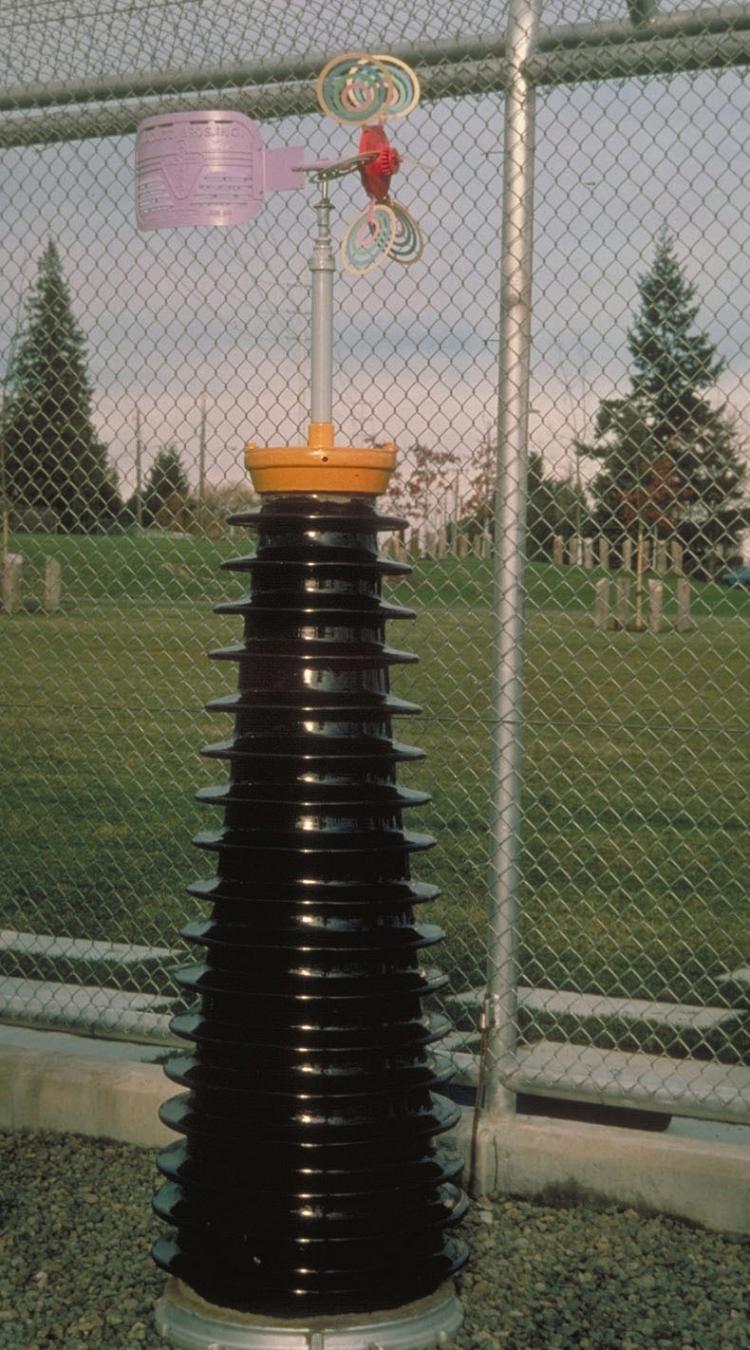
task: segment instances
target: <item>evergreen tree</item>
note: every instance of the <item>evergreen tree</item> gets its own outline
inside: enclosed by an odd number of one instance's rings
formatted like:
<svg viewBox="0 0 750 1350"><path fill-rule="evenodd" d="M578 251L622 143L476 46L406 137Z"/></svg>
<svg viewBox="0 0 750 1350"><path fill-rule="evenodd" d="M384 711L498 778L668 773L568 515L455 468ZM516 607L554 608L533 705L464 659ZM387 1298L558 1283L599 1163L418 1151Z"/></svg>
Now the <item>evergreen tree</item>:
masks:
<svg viewBox="0 0 750 1350"><path fill-rule="evenodd" d="M189 483L178 452L174 446L169 445L160 450L157 454L147 476L143 494L143 524L155 524L165 528L185 528L189 512Z"/></svg>
<svg viewBox="0 0 750 1350"><path fill-rule="evenodd" d="M62 531L88 531L112 522L120 508L115 473L107 458L107 452L92 424L92 390L86 369L84 337L72 313L70 296L56 245L50 240L40 261L38 273L27 302L25 323L10 366L3 424L6 493L15 511L28 507L54 514Z"/></svg>
<svg viewBox="0 0 750 1350"><path fill-rule="evenodd" d="M726 367L707 335L692 330L699 311L695 288L681 270L670 234L663 229L658 237L653 265L639 283L640 306L627 338L633 363L629 395L602 401L596 417L594 442L576 445L580 454L600 460L602 468L592 483L598 527L617 544L627 535L636 538L640 532L678 540L685 548L689 569L709 574L719 557L736 547L736 537L744 522L740 504L748 470L739 455L735 430L724 406L715 409L704 396Z"/></svg>

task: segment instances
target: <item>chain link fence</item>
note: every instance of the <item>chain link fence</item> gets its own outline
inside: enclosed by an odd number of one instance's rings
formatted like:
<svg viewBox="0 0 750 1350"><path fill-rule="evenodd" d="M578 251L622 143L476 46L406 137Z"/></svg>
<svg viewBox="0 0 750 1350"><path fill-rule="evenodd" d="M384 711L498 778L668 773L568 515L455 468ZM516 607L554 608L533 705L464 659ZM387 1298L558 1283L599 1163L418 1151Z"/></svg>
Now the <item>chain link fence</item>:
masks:
<svg viewBox="0 0 750 1350"><path fill-rule="evenodd" d="M7 1018L143 1038L164 1036L182 923L196 911L183 886L201 871L189 839L204 823L191 789L213 779L195 750L224 731L202 706L226 689L226 674L204 658L231 635L211 605L234 595L235 580L217 569L246 544L224 517L253 498L241 466L242 443L293 444L306 435L312 190L272 195L248 228L137 233L133 207L134 127L158 107L235 107L261 119L267 146L304 145L308 161L354 153L353 135L316 111L311 77L336 50L393 50L418 66L426 97L392 134L404 161L393 186L427 237L421 262L336 280L335 420L342 444L395 439L401 459L389 500L411 523L392 547L415 562L397 594L419 612L403 643L422 659L397 676L397 692L425 707L414 736L430 758L403 778L434 793L419 823L439 838L419 877L438 882L457 1061L471 1073L488 971L506 986L504 1088L747 1120L749 833L747 825L750 599L748 244L747 9L656 14L582 5L547 10L525 69L536 96L528 472L501 449L499 514L495 507L505 89L513 77L500 4L450 6L253 5L148 1L117 10L98 0L74 14L18 2L0 18L3 293L0 297L3 555L0 655L3 742L0 993ZM522 718L510 738L524 750L515 896L491 924L493 728L504 678L492 621L525 613ZM492 579L505 495L524 489L527 565ZM364 204L357 178L332 187L338 235Z"/></svg>

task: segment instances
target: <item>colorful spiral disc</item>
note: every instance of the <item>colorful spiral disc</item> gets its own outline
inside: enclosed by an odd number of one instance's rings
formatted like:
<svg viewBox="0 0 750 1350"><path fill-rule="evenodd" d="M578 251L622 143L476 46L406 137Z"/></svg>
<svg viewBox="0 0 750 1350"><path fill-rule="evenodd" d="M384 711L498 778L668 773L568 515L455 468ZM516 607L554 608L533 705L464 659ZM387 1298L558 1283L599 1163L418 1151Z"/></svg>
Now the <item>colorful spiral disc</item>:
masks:
<svg viewBox="0 0 750 1350"><path fill-rule="evenodd" d="M334 58L322 69L316 84L316 93L319 104L324 113L343 124L359 124L387 114L388 105L399 103L402 96L392 83L391 76L379 59L364 53L351 53Z"/></svg>
<svg viewBox="0 0 750 1350"><path fill-rule="evenodd" d="M394 239L388 255L395 260L406 265L416 263L422 255L424 247L424 239L419 226L406 208L394 201L391 206L396 222L396 229Z"/></svg>
<svg viewBox="0 0 750 1350"><path fill-rule="evenodd" d="M361 213L350 225L341 243L341 258L344 269L355 275L363 275L382 263L390 253L397 231L396 215L390 207L378 204Z"/></svg>
<svg viewBox="0 0 750 1350"><path fill-rule="evenodd" d="M369 58L385 71L390 83L390 90L387 103L380 115L385 118L401 117L410 113L417 105L420 99L421 91L419 80L414 70L400 59L386 54L379 54Z"/></svg>

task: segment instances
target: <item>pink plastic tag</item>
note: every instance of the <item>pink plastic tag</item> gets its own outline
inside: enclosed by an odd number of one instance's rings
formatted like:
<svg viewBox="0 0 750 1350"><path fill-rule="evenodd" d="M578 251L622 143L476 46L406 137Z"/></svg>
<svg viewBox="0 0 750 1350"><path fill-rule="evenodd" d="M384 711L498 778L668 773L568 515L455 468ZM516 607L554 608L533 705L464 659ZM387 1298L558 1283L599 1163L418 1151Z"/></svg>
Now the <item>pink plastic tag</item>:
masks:
<svg viewBox="0 0 750 1350"><path fill-rule="evenodd" d="M136 143L136 212L138 228L146 230L181 226L226 226L244 223L259 214L265 190L285 190L300 186L291 169L301 160L301 148L265 151L258 125L242 113L217 111L190 111L149 117L139 126Z"/></svg>
<svg viewBox="0 0 750 1350"><path fill-rule="evenodd" d="M299 189L302 185L297 171L302 161L303 147L296 146L288 148L264 149L262 153L264 166L264 186L266 191Z"/></svg>

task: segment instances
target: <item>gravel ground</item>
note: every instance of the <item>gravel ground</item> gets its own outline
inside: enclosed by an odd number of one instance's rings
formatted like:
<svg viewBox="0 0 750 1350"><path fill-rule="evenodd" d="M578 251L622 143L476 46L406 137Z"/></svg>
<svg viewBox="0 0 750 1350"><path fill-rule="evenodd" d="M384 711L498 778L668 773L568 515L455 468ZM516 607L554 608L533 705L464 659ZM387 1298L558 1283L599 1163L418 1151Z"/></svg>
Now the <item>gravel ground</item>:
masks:
<svg viewBox="0 0 750 1350"><path fill-rule="evenodd" d="M728 1239L667 1219L640 1215L631 1210L567 1204L551 1206L510 1199L474 1211L465 1228L473 1249L472 1263L461 1282L466 1319L454 1350L581 1348L667 1347L671 1350L750 1346L750 1241ZM44 1347L165 1350L153 1327L152 1309L164 1282L147 1255L157 1225L149 1213L149 1196L156 1182L151 1154L125 1145L73 1136L20 1134L0 1136L0 1347L4 1350L40 1350Z"/></svg>

